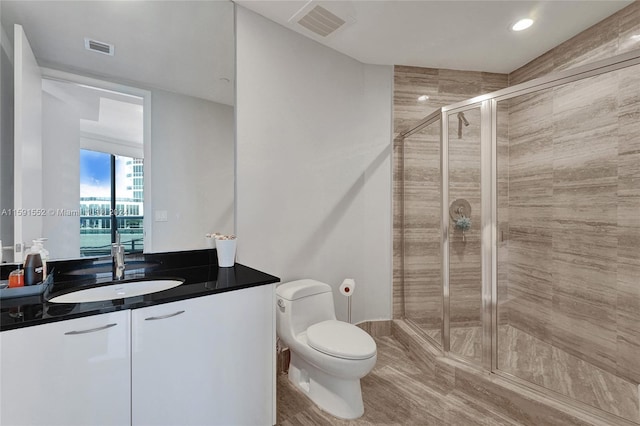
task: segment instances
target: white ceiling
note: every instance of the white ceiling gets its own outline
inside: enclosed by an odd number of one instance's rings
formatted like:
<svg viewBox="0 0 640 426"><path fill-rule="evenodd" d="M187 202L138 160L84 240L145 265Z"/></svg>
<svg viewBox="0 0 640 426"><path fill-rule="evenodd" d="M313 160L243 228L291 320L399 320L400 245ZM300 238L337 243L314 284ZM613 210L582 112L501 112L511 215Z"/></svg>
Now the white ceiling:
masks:
<svg viewBox="0 0 640 426"><path fill-rule="evenodd" d="M507 73L516 69L566 40L628 5L633 0L565 1L483 1L425 1L367 1L363 0L339 1L311 1L235 0L237 4L254 11L269 19L360 61L368 64L403 65ZM297 24L297 18L289 22L290 18L303 14L318 4L348 22L325 39ZM532 27L520 33L510 31L511 24L524 16L536 19Z"/></svg>
<svg viewBox="0 0 640 426"><path fill-rule="evenodd" d="M394 0L376 1L236 0L238 4L362 62L372 64L403 65L497 72L510 72L627 5L632 0L568 1L400 1ZM11 42L13 23L22 23L40 65L88 72L96 76L114 77L124 82L142 82L149 87L157 87L230 105L234 104L234 52L232 3L226 0L121 1L47 1L1 0L0 8L1 23ZM318 4L345 19L347 24L326 38L319 37L289 19L300 12L305 12ZM84 36L114 44L116 54L112 57L84 50ZM534 16L537 22L529 30L519 33L509 32L509 25L521 16Z"/></svg>
<svg viewBox="0 0 640 426"><path fill-rule="evenodd" d="M228 1L22 1L1 0L0 7L2 26L11 43L13 39L13 24L17 23L22 25L40 66L85 72L98 76L111 77L123 82L142 83L147 87L155 87L230 105L234 103L235 54L233 4ZM109 56L84 49L85 36L115 45L115 56Z"/></svg>

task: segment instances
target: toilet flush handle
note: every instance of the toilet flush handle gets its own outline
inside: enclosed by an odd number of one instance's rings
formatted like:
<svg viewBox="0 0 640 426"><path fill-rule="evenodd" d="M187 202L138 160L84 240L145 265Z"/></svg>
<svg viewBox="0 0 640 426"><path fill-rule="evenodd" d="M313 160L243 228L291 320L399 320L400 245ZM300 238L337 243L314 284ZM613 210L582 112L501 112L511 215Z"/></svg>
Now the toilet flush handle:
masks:
<svg viewBox="0 0 640 426"><path fill-rule="evenodd" d="M278 299L277 304L278 306L281 310L283 313L285 310L285 303L282 299Z"/></svg>

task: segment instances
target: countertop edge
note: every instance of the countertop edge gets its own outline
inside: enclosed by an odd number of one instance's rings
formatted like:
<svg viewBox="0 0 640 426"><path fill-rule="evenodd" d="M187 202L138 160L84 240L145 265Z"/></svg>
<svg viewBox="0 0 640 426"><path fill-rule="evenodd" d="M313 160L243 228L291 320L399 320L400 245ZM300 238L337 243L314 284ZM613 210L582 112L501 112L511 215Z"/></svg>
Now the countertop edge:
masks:
<svg viewBox="0 0 640 426"><path fill-rule="evenodd" d="M234 268L238 267L259 276L254 279L232 285L219 287L217 282L211 281L204 281L185 284L181 290L188 288L193 291L186 293L173 289L178 289L182 286L160 292L113 301L109 306L107 302L94 302L83 304L53 304L44 299L40 301L43 310L52 306L69 306L84 305L80 312L73 312L73 307L69 313L32 319L25 321L8 322L4 321L0 322L0 332L15 330L45 324L97 315L124 310L131 310L185 300L199 297L203 297L265 285L276 284L280 282L280 278L244 265L236 264ZM38 306L37 302L29 306ZM3 308L2 312L10 308Z"/></svg>

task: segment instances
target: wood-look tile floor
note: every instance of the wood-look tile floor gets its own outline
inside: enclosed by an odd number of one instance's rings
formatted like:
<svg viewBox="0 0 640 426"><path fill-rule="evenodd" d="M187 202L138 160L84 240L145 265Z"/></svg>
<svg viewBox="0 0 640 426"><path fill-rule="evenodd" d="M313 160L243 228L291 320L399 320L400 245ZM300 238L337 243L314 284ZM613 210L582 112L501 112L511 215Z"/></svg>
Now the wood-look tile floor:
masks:
<svg viewBox="0 0 640 426"><path fill-rule="evenodd" d="M372 372L361 380L365 412L361 418L349 421L338 419L321 410L289 382L286 374L279 374L277 380L277 424L283 426L303 425L307 426L318 425L421 425L451 425L470 426L479 425L492 426L521 424L500 413L499 408L482 405L459 391L449 391L434 381L431 375L421 369L419 365L413 361L405 348L391 336L377 337L378 359Z"/></svg>

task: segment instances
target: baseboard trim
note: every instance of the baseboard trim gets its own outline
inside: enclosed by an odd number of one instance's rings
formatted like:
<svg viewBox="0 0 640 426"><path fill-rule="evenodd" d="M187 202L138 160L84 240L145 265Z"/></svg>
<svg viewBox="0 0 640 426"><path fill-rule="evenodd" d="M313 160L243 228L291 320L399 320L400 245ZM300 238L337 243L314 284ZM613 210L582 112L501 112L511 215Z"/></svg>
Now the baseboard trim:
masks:
<svg viewBox="0 0 640 426"><path fill-rule="evenodd" d="M365 331L373 337L379 337L390 336L391 332L392 320L378 320L374 321L364 321L355 325L357 326Z"/></svg>

